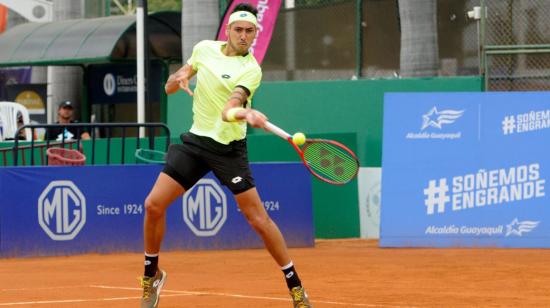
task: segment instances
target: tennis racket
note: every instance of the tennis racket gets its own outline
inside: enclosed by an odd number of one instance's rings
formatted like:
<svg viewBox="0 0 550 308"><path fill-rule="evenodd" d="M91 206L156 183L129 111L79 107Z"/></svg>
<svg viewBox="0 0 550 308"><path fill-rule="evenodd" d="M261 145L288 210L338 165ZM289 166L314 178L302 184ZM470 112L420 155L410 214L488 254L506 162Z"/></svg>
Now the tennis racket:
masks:
<svg viewBox="0 0 550 308"><path fill-rule="evenodd" d="M351 150L341 143L332 140L320 139L313 139L307 138L304 144L300 147L293 142L292 136L282 129L267 121L265 129L286 140L290 143L299 155L302 161L312 175L325 182L336 185L342 185L347 183L356 177L359 169L359 162L357 157Z"/></svg>

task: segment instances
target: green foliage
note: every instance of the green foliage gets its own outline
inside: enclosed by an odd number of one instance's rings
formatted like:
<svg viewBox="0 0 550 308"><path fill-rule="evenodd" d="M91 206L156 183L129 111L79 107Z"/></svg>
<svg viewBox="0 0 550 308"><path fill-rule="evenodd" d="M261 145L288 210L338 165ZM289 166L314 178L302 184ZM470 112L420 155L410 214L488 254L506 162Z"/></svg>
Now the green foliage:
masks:
<svg viewBox="0 0 550 308"><path fill-rule="evenodd" d="M147 0L147 4L149 13L163 11L181 11L182 3L181 5L181 0ZM129 6L127 0L107 0L110 5L110 14L115 15L134 14L137 4L137 0L132 0Z"/></svg>
<svg viewBox="0 0 550 308"><path fill-rule="evenodd" d="M150 12L167 11L181 11L182 3L181 5L181 0L148 0L148 11Z"/></svg>

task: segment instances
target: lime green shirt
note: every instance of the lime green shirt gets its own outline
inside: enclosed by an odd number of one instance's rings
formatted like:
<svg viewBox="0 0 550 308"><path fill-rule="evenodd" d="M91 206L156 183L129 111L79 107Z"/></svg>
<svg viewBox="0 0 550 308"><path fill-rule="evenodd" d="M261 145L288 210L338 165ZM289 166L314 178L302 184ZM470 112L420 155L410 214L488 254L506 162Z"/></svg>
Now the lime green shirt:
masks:
<svg viewBox="0 0 550 308"><path fill-rule="evenodd" d="M191 56L187 62L197 73L197 82L193 98L193 124L189 132L197 135L209 137L223 144L228 144L232 141L244 139L246 135L247 122L243 121L237 122L226 122L222 120L222 112L233 90L238 86L246 87L250 91L247 107L251 107L251 100L261 81L262 74L261 69L253 55L249 53L245 56L227 56L222 53L222 48L227 42L204 40L195 45Z"/></svg>

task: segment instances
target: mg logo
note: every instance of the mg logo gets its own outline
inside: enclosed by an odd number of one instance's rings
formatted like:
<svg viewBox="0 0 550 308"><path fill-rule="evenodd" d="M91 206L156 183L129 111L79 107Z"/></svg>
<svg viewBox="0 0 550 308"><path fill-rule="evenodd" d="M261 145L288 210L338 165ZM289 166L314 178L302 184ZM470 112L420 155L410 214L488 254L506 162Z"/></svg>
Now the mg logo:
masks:
<svg viewBox="0 0 550 308"><path fill-rule="evenodd" d="M201 179L191 190L186 193L183 199L183 217L185 222L195 235L202 237L212 236L216 235L227 219L227 202L226 195L218 184L212 179Z"/></svg>
<svg viewBox="0 0 550 308"><path fill-rule="evenodd" d="M48 235L52 239L58 241L72 240L77 235L84 225L86 221L86 204L84 196L75 184L71 181L52 181L41 194L38 201L38 217L39 223L42 228Z"/></svg>

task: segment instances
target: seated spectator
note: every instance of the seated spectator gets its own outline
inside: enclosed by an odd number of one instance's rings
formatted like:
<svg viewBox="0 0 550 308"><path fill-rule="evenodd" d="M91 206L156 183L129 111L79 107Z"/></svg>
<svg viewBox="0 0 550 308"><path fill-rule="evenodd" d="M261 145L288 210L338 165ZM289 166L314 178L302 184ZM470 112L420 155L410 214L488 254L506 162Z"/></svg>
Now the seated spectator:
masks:
<svg viewBox="0 0 550 308"><path fill-rule="evenodd" d="M90 139L90 135L85 128L70 127L60 128L47 128L45 139L50 140L56 140L61 141L64 136L64 140L73 140L78 139L79 134L81 139ZM59 104L58 109L58 119L56 124L61 124L78 123L78 121L73 120L74 111L74 107L71 101L64 101Z"/></svg>

